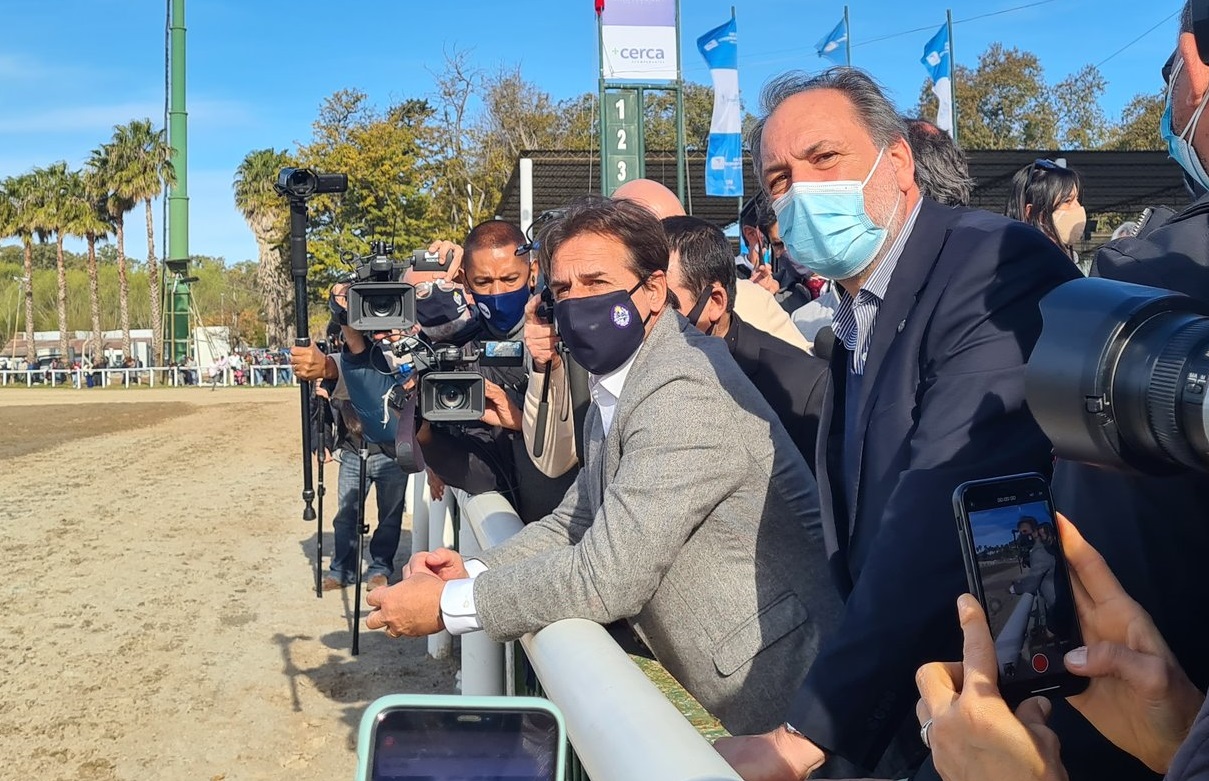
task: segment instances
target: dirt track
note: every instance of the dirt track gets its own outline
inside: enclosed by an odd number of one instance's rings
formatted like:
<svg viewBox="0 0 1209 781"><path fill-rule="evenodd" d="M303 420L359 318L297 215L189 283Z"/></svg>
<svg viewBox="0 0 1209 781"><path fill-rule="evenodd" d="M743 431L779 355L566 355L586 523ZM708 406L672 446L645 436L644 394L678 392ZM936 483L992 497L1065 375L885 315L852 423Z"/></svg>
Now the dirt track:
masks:
<svg viewBox="0 0 1209 781"><path fill-rule="evenodd" d="M363 632L360 657L348 654L352 592L313 594L314 526L301 521L297 389L159 389L155 390L0 389L0 516L6 564L0 594L0 779L203 779L352 779L355 732L364 705L382 693L453 691L454 663L426 659L424 640L391 640L379 633ZM405 532L396 564L402 565L411 545Z"/></svg>

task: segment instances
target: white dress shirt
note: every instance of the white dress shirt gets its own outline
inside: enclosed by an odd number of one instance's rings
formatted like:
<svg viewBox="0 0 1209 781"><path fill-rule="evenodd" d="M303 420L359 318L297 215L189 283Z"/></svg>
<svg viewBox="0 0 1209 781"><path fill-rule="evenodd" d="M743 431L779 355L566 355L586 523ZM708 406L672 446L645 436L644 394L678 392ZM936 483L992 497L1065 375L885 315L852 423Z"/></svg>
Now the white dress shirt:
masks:
<svg viewBox="0 0 1209 781"><path fill-rule="evenodd" d="M445 584L440 601L440 608L446 631L453 635L460 635L483 629L475 605L473 590L474 579L488 568L478 559L467 559L465 565L469 577L450 581ZM604 375L589 374L589 387L593 403L599 408L605 436L610 431L615 411L629 373L637 354L637 350L620 367Z"/></svg>

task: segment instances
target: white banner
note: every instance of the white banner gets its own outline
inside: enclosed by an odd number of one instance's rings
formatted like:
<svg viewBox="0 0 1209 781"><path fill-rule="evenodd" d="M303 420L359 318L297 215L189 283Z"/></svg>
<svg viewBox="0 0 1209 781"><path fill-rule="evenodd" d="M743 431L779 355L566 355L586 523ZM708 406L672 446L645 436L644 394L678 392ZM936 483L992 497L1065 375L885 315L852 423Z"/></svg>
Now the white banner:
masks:
<svg viewBox="0 0 1209 781"><path fill-rule="evenodd" d="M678 41L675 0L605 0L601 16L602 47L601 56L601 72L604 79L632 79L650 81L676 80L677 76L677 49Z"/></svg>

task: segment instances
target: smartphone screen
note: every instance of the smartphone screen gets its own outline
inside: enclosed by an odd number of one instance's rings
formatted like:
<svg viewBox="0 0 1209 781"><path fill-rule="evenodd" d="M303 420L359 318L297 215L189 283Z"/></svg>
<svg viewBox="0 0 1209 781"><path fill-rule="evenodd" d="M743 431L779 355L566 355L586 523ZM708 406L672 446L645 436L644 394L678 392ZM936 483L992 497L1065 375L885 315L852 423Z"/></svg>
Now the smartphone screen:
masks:
<svg viewBox="0 0 1209 781"><path fill-rule="evenodd" d="M560 736L557 719L549 712L538 710L478 710L430 708L389 709L380 714L374 729L371 779L377 781L555 781Z"/></svg>
<svg viewBox="0 0 1209 781"><path fill-rule="evenodd" d="M1037 694L1069 695L1085 688L1087 680L1068 674L1062 661L1066 652L1083 645L1067 567L1061 546L1047 482L1039 475L1024 475L964 484L955 495L970 586L985 608L996 651L1000 688L1006 699L1018 701Z"/></svg>

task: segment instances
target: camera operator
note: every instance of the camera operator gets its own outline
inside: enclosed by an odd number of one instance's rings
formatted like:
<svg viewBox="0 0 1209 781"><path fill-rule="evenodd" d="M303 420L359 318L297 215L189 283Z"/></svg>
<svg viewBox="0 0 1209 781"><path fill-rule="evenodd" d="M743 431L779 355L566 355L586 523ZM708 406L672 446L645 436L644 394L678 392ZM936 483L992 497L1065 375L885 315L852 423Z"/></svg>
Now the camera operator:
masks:
<svg viewBox="0 0 1209 781"><path fill-rule="evenodd" d="M397 417L386 410L385 401L395 383L386 354L374 348L369 336L347 326L347 283L339 283L331 289L329 305L342 333L344 345L339 356L327 355L317 346L290 348L291 364L296 375L302 380L322 380L329 389L333 410L339 417L341 436L339 444L340 465L337 489L337 512L333 520L335 547L327 575L322 582L323 590L334 590L353 583L360 563L355 561L356 520L359 492L359 452L363 443L368 451L366 478L375 488L378 506L378 523L370 542L371 563L366 570L367 586L371 589L388 583L400 537L405 500L407 476L395 461L394 445L397 433Z"/></svg>
<svg viewBox="0 0 1209 781"><path fill-rule="evenodd" d="M427 463L444 482L474 494L496 489L512 502L522 520L531 523L552 511L576 477L573 469L551 477L539 470L528 453L522 431L522 418L529 375L523 363L516 366L479 366L485 381L486 413L479 424L450 427L424 423L429 431L418 438ZM529 255L524 235L514 224L493 220L478 225L467 235L458 276L475 305L471 315L477 325L467 343L479 350L489 341L521 341L524 337L526 308L536 284L536 268ZM496 485L488 486L481 480L466 480L463 475L473 463L490 464L495 472ZM571 422L552 420L553 425L567 428ZM417 314L422 314L421 300L417 301Z"/></svg>

